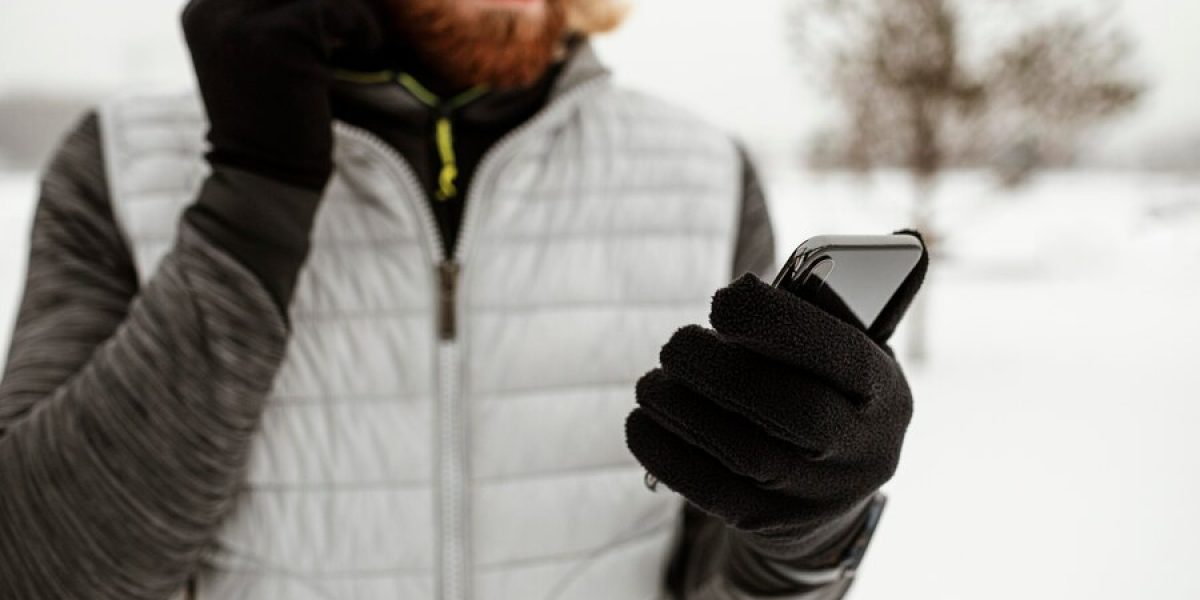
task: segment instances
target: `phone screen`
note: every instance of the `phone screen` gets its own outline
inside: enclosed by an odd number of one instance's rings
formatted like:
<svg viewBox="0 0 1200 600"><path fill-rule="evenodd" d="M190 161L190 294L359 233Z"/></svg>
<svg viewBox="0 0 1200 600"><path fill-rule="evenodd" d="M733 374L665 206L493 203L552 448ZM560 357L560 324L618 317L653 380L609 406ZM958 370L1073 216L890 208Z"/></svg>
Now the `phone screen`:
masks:
<svg viewBox="0 0 1200 600"><path fill-rule="evenodd" d="M814 303L842 320L866 331L870 328L920 259L923 249L918 238L906 235L884 236L824 236L808 240L796 250L776 279L775 285Z"/></svg>

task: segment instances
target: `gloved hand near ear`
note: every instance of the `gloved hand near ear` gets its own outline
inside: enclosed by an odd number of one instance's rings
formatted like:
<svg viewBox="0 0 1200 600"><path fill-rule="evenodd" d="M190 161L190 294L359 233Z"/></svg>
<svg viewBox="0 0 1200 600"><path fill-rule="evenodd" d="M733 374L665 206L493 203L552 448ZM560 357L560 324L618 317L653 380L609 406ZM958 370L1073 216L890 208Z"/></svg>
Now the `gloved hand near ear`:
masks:
<svg viewBox="0 0 1200 600"><path fill-rule="evenodd" d="M333 171L333 112L330 94L335 65L351 52L358 56L374 52L384 41L377 0L191 0L184 9L182 23L208 119L210 148L207 157L212 168L193 205L185 212L184 220L258 276L285 314L310 246L310 235L324 190Z"/></svg>
<svg viewBox="0 0 1200 600"><path fill-rule="evenodd" d="M637 384L637 405L626 423L628 446L650 474L708 514L716 516L737 532L742 541L775 557L794 561L817 557L844 536L864 503L894 474L913 407L909 385L886 343L920 286L929 260L925 255L869 333L842 322L811 303L747 275L714 294L710 317L713 330L693 325L677 331L660 353L661 367L648 372Z"/></svg>
<svg viewBox="0 0 1200 600"><path fill-rule="evenodd" d="M331 171L332 119L329 91L334 53L345 47L366 48L382 44L379 13L368 0L190 0L182 16L183 27L210 123L211 163L231 166L307 188L322 188Z"/></svg>

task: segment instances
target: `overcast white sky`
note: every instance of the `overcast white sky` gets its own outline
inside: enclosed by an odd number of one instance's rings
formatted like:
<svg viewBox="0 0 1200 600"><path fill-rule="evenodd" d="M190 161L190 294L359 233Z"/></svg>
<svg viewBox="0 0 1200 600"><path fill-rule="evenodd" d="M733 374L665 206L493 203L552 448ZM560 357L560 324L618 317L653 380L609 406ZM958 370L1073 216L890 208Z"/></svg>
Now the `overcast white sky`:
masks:
<svg viewBox="0 0 1200 600"><path fill-rule="evenodd" d="M624 82L671 97L748 138L782 140L795 139L829 116L828 108L791 59L782 17L791 0L749 0L741 3L707 0L635 0L637 8L628 25L600 43L602 51ZM3 0L0 4L0 93L26 87L62 89L102 95L129 88L176 88L190 84L190 73L176 23L181 0ZM1111 149L1137 148L1158 140L1200 135L1200 34L1200 3L1195 0L1126 0L1123 20L1139 44L1139 60L1154 88L1138 112L1109 129L1105 146ZM1043 0L1079 4L1103 0Z"/></svg>

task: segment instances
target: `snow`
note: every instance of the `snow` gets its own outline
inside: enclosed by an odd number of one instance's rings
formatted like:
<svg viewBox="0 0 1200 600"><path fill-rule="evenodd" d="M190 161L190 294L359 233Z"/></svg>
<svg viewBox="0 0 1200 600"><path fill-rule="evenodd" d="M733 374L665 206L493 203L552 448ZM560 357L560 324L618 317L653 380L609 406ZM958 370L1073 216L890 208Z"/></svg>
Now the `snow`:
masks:
<svg viewBox="0 0 1200 600"><path fill-rule="evenodd" d="M925 290L931 317L931 359L926 366L908 366L918 408L898 475L888 487L891 502L856 588L854 599L1158 598L1163 600L1200 598L1200 573L1192 567L1200 548L1200 447L1191 435L1200 422L1200 394L1194 390L1200 322L1194 307L1200 297L1200 178L1121 172L1050 173L1010 195L995 188L988 177L973 173L952 174L938 187L936 203L947 256ZM820 233L883 233L906 225L910 191L903 173L882 173L865 183L852 176L774 172L767 176L781 258L804 238ZM34 193L32 176L0 176L0 315L0 347L4 343L19 291Z"/></svg>
<svg viewBox="0 0 1200 600"><path fill-rule="evenodd" d="M917 405L900 470L888 489L892 501L858 584L855 598L987 599L1030 598L1200 598L1200 575L1191 564L1200 553L1200 452L1192 432L1200 423L1200 395L1193 386L1200 332L1200 179L1125 173L1057 173L1009 196L999 192L978 174L955 174L940 186L937 201L948 257L925 290L931 316L932 357L927 366L909 368ZM904 224L908 188L902 174L883 174L864 186L848 176L817 177L797 175L776 179L771 186L781 256L807 236L827 232L883 232Z"/></svg>

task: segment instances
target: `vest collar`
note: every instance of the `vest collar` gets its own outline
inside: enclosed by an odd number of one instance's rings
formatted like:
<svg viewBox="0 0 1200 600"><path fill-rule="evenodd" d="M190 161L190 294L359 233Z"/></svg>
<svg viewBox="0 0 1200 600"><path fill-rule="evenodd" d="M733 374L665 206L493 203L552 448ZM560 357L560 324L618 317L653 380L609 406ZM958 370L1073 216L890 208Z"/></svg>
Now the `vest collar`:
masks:
<svg viewBox="0 0 1200 600"><path fill-rule="evenodd" d="M392 70L373 71L369 72L342 70L337 72L332 92L336 111L385 115L395 123L410 123L420 127L440 110L454 111L456 118L483 125L508 121L516 113L529 113L531 105L541 106L589 82L610 76L610 72L597 56L590 42L586 38L580 37L568 42L566 58L552 67L542 80L530 87L516 90L490 91L478 94L466 93L457 97L466 101L457 103L450 98L431 98L424 94L412 92L412 86L397 85L402 73Z"/></svg>

